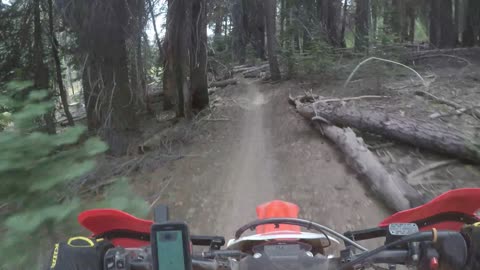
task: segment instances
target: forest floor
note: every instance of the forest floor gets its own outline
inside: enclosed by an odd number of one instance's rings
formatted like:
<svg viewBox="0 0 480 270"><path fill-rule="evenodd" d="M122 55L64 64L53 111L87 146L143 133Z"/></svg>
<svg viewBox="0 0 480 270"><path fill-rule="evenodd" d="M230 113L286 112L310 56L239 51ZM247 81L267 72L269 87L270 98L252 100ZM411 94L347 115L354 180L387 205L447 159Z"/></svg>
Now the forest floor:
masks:
<svg viewBox="0 0 480 270"><path fill-rule="evenodd" d="M231 237L237 228L255 218L255 206L273 199L281 199L298 204L301 208L300 217L316 221L340 231L372 227L390 214L350 168L339 151L295 111L287 102L289 96L311 92L326 97L341 97L367 95L386 95L386 99L349 102L349 106L367 107L405 116L426 119L433 113L453 111L447 106L437 104L413 93L417 90L423 90L466 106L476 106L480 100L480 59L439 59L423 60L415 68L429 84L428 89L414 76L405 71L388 66L372 65L364 68L347 88L343 87L346 76L335 74L342 79L328 78L314 78L292 80L273 84L255 80L240 79L239 84L216 90L211 96L211 109L201 114L193 123L174 122L172 113L158 113L156 118L144 124L151 128L138 142L147 147L144 154L138 154L134 144L131 156L107 161L107 165L115 162L118 174L129 175L137 193L153 204L161 203L170 205L172 218L187 221L195 234L216 234ZM368 134L359 133L390 172L399 174L418 190L430 197L454 188L479 186L480 167L455 161L449 158ZM468 114L430 119L457 128L474 137L480 125L480 120ZM422 170L440 161L441 165L428 170Z"/></svg>
<svg viewBox="0 0 480 270"><path fill-rule="evenodd" d="M150 174L135 180L136 189L151 202L160 196L159 203L170 204L173 218L186 220L190 225L193 232L199 234L216 234L231 237L239 226L255 219L255 206L276 198L299 204L302 218L314 220L341 231L372 226L390 214L375 202L343 161L335 146L322 139L287 103L288 96L295 83L263 84L259 81L242 80L239 84L217 91L214 98L215 109L191 143L183 148L183 158L171 162Z"/></svg>

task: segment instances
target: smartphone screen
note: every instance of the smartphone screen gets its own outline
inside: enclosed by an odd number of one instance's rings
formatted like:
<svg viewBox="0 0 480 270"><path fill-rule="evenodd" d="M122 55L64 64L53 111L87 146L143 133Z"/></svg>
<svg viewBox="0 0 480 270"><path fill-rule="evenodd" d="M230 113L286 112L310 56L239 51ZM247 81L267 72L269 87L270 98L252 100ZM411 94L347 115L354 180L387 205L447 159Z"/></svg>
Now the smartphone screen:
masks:
<svg viewBox="0 0 480 270"><path fill-rule="evenodd" d="M154 225L152 232L155 240L154 246L155 246L154 250L156 257L156 270L189 270L190 260L188 252L189 244L189 239L184 239L188 237L188 228L178 224L176 225Z"/></svg>

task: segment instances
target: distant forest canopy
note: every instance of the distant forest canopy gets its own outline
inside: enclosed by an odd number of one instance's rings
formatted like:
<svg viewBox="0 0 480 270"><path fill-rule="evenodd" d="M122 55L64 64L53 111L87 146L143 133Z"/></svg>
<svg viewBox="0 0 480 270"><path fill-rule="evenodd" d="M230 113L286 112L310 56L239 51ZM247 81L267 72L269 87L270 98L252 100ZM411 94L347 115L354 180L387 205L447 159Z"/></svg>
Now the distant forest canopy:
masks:
<svg viewBox="0 0 480 270"><path fill-rule="evenodd" d="M112 154L125 154L128 143L141 129L139 124L142 116L155 113L150 96L155 90L163 93L161 109L175 111L177 117L191 118L209 105L208 86L212 79L221 79L229 76L217 74L219 67L230 67L235 63L241 65L252 59L268 60L271 80L295 76L295 67L304 65L310 58L310 72L319 72L334 58L338 48L352 49L363 55L381 46L414 44L423 48L449 48L479 45L480 39L480 1L474 0L239 0L137 0L115 1L87 0L2 0L0 6L0 83L5 84L12 81L32 81L32 86L14 97L21 99L33 90L44 89L49 92L46 98L57 105L46 112L38 124L41 129L51 134L56 133L59 123L73 126L79 117L78 112L84 110L89 133L99 135L109 144ZM2 107L3 112L11 112L12 108Z"/></svg>

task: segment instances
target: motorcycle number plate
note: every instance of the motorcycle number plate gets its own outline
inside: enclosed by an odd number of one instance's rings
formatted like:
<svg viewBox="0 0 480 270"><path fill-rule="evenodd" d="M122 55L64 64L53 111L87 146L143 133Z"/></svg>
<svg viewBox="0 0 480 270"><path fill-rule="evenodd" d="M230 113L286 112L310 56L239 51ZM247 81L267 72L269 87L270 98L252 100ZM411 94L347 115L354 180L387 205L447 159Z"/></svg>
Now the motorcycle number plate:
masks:
<svg viewBox="0 0 480 270"><path fill-rule="evenodd" d="M419 228L418 228L417 224L413 223L391 223L393 224L389 224L389 234L395 236L403 236L408 235L419 232Z"/></svg>

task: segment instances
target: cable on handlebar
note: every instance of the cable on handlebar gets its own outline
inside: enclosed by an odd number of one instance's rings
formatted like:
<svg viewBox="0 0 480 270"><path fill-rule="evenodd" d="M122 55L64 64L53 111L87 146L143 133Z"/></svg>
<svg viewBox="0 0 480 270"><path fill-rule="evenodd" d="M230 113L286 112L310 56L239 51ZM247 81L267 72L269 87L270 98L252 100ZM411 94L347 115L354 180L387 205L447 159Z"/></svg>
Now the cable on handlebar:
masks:
<svg viewBox="0 0 480 270"><path fill-rule="evenodd" d="M293 218L272 218L268 219L257 220L252 222L245 225L236 231L235 235L235 239L238 239L243 233L249 229L252 230L261 225L272 224L287 224L301 226L309 229L313 229L320 232L324 233L324 231L347 242L353 246L363 251L368 251L368 249L330 228L320 224L310 221L301 219Z"/></svg>
<svg viewBox="0 0 480 270"><path fill-rule="evenodd" d="M398 240L385 245L378 248L364 253L350 262L345 264L341 266L340 270L346 270L351 268L371 257L378 254L383 251L395 246L406 243L414 241L425 241L432 240L437 233L432 230L428 232L420 232L406 236Z"/></svg>

